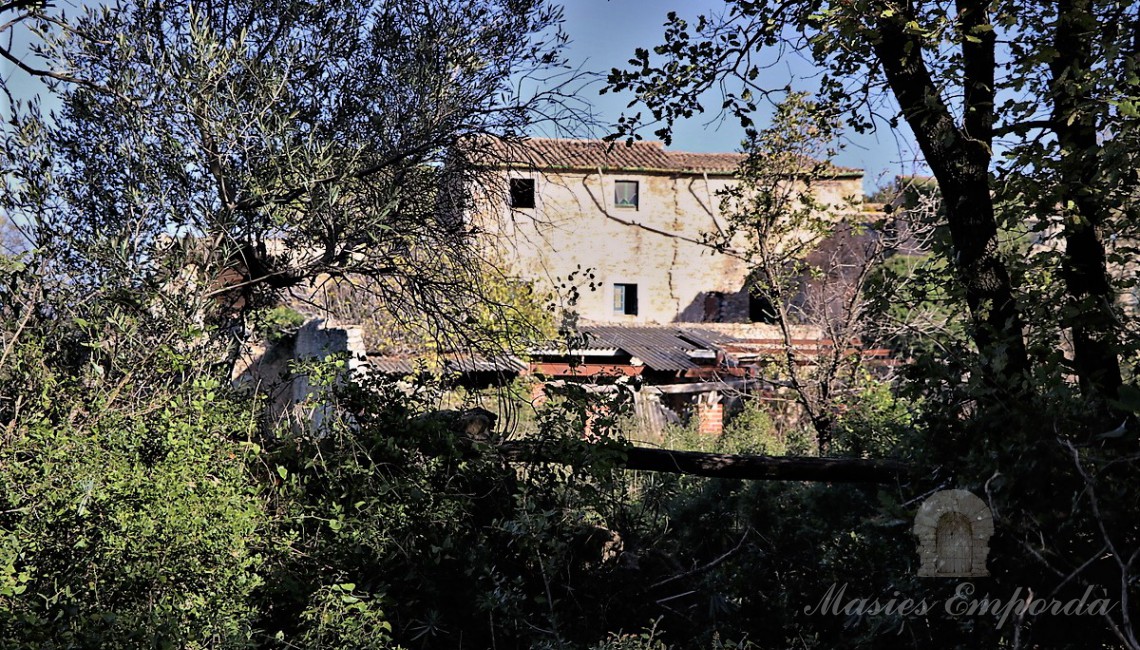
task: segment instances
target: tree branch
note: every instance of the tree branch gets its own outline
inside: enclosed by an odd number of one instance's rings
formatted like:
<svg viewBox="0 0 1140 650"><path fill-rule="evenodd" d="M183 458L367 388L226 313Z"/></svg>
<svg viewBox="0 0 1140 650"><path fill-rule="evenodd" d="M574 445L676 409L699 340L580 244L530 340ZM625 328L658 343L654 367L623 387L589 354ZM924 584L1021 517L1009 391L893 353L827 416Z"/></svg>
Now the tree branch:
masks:
<svg viewBox="0 0 1140 650"><path fill-rule="evenodd" d="M881 483L888 484L905 480L912 470L908 465L899 461L825 457L781 457L750 455L734 455L637 447L627 449L620 465L626 469L730 479L827 482ZM536 444L524 442L507 442L498 447L500 454L510 462L547 462L564 463L566 459Z"/></svg>
<svg viewBox="0 0 1140 650"><path fill-rule="evenodd" d="M234 204L234 210L240 211L257 209L269 205L277 205L289 203L307 194L317 188L343 181L361 179L375 174L414 156L421 155L437 147L438 143L430 142L417 147L395 153L373 164L351 172L329 175L312 180L302 185L283 190L272 196L256 196L243 198Z"/></svg>
<svg viewBox="0 0 1140 650"><path fill-rule="evenodd" d="M1086 397L1114 399L1123 382L1119 361L1115 348L1119 335L1114 305L1116 296L1108 277L1106 252L1098 231L1113 206L1102 188L1104 172L1099 154L1097 114L1099 109L1091 91L1089 78L1095 61L1094 44L1096 24L1089 0L1058 0L1054 45L1058 53L1050 62L1053 128L1060 146L1060 197L1050 197L1048 205L1040 206L1043 211L1055 212L1054 203L1074 206L1081 219L1063 219L1065 244L1062 271L1070 307L1062 319L1062 325L1072 329L1074 361L1080 386ZM1120 414L1100 404L1096 410L1101 424L1119 420Z"/></svg>
<svg viewBox="0 0 1140 650"><path fill-rule="evenodd" d="M1038 129L1051 129L1053 126L1053 121L1049 119L1040 119L1038 120L1030 120L997 126L992 129L992 133L993 137L1001 137L1010 133L1023 134L1028 131Z"/></svg>
<svg viewBox="0 0 1140 650"><path fill-rule="evenodd" d="M119 94L103 85L84 79L72 76L31 67L13 55L5 48L0 47L0 56L7 60L24 72L35 77L48 78L58 81L84 86L99 92L121 97Z"/></svg>
<svg viewBox="0 0 1140 650"><path fill-rule="evenodd" d="M981 354L983 374L1002 392L1018 393L1024 390L1023 378L1030 366L1024 340L1024 322L1016 303L1010 274L998 254L997 226L989 183L989 166L992 155L988 141L992 136L992 74L974 70L967 93L976 111L986 111L991 115L969 117L966 125L982 134L960 130L936 85L923 58L924 44L921 31L913 28L918 19L910 3L883 2L879 3L873 47L892 91L938 183L945 200L946 216L956 257L956 272L964 287L972 323L971 334ZM984 52L971 50L978 68L987 60ZM986 79L990 80L990 89L984 89Z"/></svg>
<svg viewBox="0 0 1140 650"><path fill-rule="evenodd" d="M991 3L987 0L957 0L956 4L962 33L964 103L963 112L963 124L965 133L968 137L981 143L988 149L992 144L994 113L995 46L996 33L988 17L988 7Z"/></svg>

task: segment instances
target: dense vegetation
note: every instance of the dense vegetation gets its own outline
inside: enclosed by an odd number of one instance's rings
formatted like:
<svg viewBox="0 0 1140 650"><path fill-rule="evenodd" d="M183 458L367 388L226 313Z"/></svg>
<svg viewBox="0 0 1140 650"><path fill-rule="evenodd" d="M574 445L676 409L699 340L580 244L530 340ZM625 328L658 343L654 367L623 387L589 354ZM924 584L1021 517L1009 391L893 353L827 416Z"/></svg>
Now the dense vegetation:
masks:
<svg viewBox="0 0 1140 650"><path fill-rule="evenodd" d="M1134 629L1138 577L1136 313L1117 300L1134 292L1138 24L1135 6L1076 0L1027 9L1018 3L728 2L726 15L691 26L671 16L664 46L636 52L637 69L610 75L615 89L632 89L664 121L698 111L700 92L738 76L748 88L723 104L750 127L744 194L725 197L736 227L751 232L755 290L780 306L786 259L764 257L765 231L824 226L818 211L778 182L802 150L826 152L844 124L868 128L876 91L891 92L927 154L943 203L926 211L906 197L897 205L930 230L930 248L906 261L884 249L861 274L851 312L859 334L913 355L903 377L887 384L845 354L811 372L786 368L802 420L749 403L716 442L673 430L664 442L725 452L905 459L917 470L911 480L888 486L724 480L622 470L630 427L622 395L559 387L525 418L536 458L507 464L496 447L504 430L473 437L458 413L439 412L443 386L433 378L401 383L347 376L343 357L294 364L287 372L323 389L307 405L326 414L318 426L282 425L269 417L271 396L233 380L253 343L289 341L299 320L280 304L313 298L315 284L384 304L390 325L416 323L444 345L467 344L492 353L526 338L536 314L474 245L460 215L491 191L474 151L486 136L516 137L544 118L566 126L575 106L561 88L520 81L564 76L558 9L538 0L234 1L193 4L149 0L102 7L66 19L38 3L8 2L0 13L34 26L43 67L62 108L46 116L37 102L9 101L3 133L3 248L0 254L0 647L309 648L1138 647ZM980 596L1074 600L1087 591L1115 605L1102 615L950 615L958 582L916 579L912 516L925 495L953 486L983 495L996 517L989 578L974 581ZM793 93L766 130L750 123L760 89L749 54L782 43L801 48L829 72L815 100ZM852 599L938 603L928 612L846 605ZM994 81L999 30L1012 75ZM822 605L843 587L843 606Z"/></svg>

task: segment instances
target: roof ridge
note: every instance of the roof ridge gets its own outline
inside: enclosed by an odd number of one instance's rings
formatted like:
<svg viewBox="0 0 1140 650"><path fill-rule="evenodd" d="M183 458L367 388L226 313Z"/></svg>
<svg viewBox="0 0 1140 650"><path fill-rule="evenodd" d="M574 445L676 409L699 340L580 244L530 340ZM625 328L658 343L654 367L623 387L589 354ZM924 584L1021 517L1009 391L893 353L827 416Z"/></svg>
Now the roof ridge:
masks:
<svg viewBox="0 0 1140 650"><path fill-rule="evenodd" d="M636 172L663 172L668 173L734 175L749 154L741 152L701 152L666 149L660 140L639 140L628 146L620 142L592 139L529 137L508 140L492 137L492 142L502 158L496 162L509 166L522 164L534 168L588 170L600 168ZM832 173L861 176L864 170L839 166L830 161L817 161L805 156L811 162L825 164Z"/></svg>
<svg viewBox="0 0 1140 650"><path fill-rule="evenodd" d="M650 145L664 150L664 143L660 140L635 140L632 145L622 141L610 140L609 141L602 138L560 138L541 136L525 136L516 140L518 142L538 141L566 143L567 142L592 144L594 143L609 146L631 146L641 144Z"/></svg>

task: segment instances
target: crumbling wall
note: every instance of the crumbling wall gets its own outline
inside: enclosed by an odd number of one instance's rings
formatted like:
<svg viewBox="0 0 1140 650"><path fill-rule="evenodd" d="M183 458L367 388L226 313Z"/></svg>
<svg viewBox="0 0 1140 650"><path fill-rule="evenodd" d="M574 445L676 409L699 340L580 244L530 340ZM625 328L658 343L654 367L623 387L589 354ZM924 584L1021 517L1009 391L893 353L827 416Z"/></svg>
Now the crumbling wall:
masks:
<svg viewBox="0 0 1140 650"><path fill-rule="evenodd" d="M362 330L358 327L340 324L333 321L318 318L306 322L297 332L294 347L294 360L300 362L322 361L336 355L348 354L345 368L336 381L343 381L344 377L361 371L367 362ZM292 377L292 401L294 405L294 422L319 435L324 435L331 421L333 405L329 394L335 385L321 385L311 381L309 374L300 371Z"/></svg>

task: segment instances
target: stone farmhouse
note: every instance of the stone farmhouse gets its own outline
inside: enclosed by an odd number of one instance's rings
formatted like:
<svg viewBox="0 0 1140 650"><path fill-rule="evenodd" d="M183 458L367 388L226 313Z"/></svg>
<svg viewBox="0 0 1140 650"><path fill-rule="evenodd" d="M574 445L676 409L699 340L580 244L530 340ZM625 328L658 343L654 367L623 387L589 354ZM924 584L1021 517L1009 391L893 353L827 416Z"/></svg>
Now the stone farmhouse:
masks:
<svg viewBox="0 0 1140 650"><path fill-rule="evenodd" d="M533 139L517 143L498 142L494 153L504 190L476 212L479 225L504 255L503 263L519 276L552 290L571 280L582 281L582 271L591 270L596 290L582 290L574 308L584 322L624 324L711 323L743 323L764 321L763 308L746 290L747 264L735 257L717 252L705 243L707 235L727 227L720 213L718 192L735 182L734 174L745 155L733 153L691 153L666 150L661 142L609 143L598 140ZM836 168L834 178L816 183L818 200L836 206L862 194L862 170Z"/></svg>
<svg viewBox="0 0 1140 650"><path fill-rule="evenodd" d="M648 431L659 432L667 425L695 417L702 434L720 433L724 414L742 394L768 391L774 384L762 381L768 360L785 357L787 340L768 322L768 306L748 293L748 263L708 246L705 236L725 229L718 192L733 184L744 154L668 151L660 142L610 143L601 141L532 138L520 142L490 141L493 186L464 218L480 233L480 241L509 274L564 296L575 286L576 300L564 306L577 314L579 342L555 341L517 357L483 358L466 352L443 357L442 368L469 386L488 386L525 374L546 382L571 381L593 384L598 390L616 390L620 378L632 380L635 411ZM370 371L394 377L416 374L415 358L371 353L350 325L312 321L297 333L291 358L319 357L341 350L368 359ZM818 200L828 205L848 205L851 197L862 197L862 170L835 168L834 177L814 184ZM791 342L799 356L808 361L831 344L812 328L799 328ZM309 392L307 385L292 387L284 400L299 404Z"/></svg>

